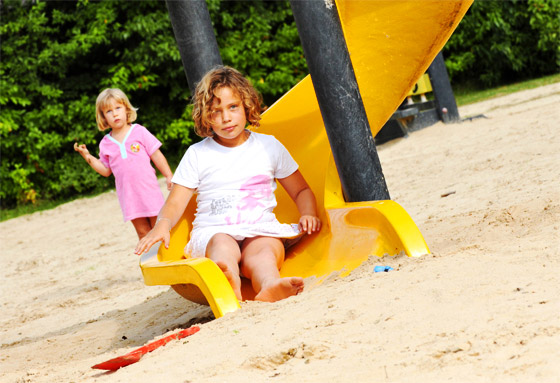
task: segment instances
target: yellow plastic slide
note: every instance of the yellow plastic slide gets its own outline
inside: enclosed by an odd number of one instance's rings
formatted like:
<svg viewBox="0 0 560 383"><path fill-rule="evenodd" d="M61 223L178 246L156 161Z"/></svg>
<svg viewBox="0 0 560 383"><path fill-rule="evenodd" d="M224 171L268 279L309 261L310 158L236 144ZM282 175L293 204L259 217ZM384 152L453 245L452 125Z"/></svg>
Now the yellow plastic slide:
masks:
<svg viewBox="0 0 560 383"><path fill-rule="evenodd" d="M289 250L280 275L305 277L316 276L318 281L335 270L345 275L365 261L371 255L394 255L404 251L409 257L417 257L430 252L417 227L403 208L393 201L346 203L343 199L339 177L336 169L311 80L309 75L268 109L263 117L259 132L274 135L288 148L317 197L319 212L323 227L320 233L304 238ZM373 135L377 133L404 99L417 80L421 77L448 39L471 4L473 0L347 0L337 0L337 5L350 55ZM140 264L146 285L171 285L182 296L196 302L209 304L216 318L241 307L221 270L210 259L186 259L183 250L188 240L196 203L192 201L179 224L172 230L170 249L155 246L141 258ZM299 215L295 205L279 184L277 192L278 206L274 212L282 223L298 223ZM243 299L253 299L254 295L249 283L243 283Z"/></svg>

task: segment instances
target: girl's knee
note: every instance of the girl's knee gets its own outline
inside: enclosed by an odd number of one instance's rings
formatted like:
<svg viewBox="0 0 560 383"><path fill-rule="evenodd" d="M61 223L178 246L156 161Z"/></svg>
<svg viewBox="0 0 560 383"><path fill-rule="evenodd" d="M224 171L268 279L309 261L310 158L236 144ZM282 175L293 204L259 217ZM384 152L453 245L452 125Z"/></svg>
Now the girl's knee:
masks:
<svg viewBox="0 0 560 383"><path fill-rule="evenodd" d="M271 256L277 259L283 259L285 254L284 246L282 240L278 238L266 237L257 237L247 246L245 246L243 250L248 254L255 254L260 257L266 257Z"/></svg>
<svg viewBox="0 0 560 383"><path fill-rule="evenodd" d="M284 261L285 253L283 243L279 240L275 242L276 238L266 238L266 241L259 241L258 246L248 246L243 249L242 258L243 264L248 267L251 268L260 264L265 264L276 263L277 268L280 269ZM257 242L253 243L256 245Z"/></svg>
<svg viewBox="0 0 560 383"><path fill-rule="evenodd" d="M218 233L213 236L208 243L206 250L206 256L213 260L224 260L228 258L234 258L238 263L240 258L240 250L239 245L235 239L230 236L226 234Z"/></svg>
<svg viewBox="0 0 560 383"><path fill-rule="evenodd" d="M209 241L207 246L208 248L217 247L225 247L227 248L236 246L237 248L238 246L237 241L230 236L226 234L220 233L213 235Z"/></svg>

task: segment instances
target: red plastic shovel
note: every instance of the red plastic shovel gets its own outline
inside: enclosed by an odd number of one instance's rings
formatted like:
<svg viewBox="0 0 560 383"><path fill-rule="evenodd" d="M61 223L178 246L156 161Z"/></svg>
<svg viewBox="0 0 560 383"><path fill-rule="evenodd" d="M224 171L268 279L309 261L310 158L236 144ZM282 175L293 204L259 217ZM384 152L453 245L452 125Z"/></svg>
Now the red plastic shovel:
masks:
<svg viewBox="0 0 560 383"><path fill-rule="evenodd" d="M134 363L138 362L143 355L152 351L159 347L163 346L171 341L175 339L181 339L191 335L199 331L201 329L197 326L194 326L180 331L153 342L149 343L144 346L139 348L119 357L92 366L93 369L112 370L116 370Z"/></svg>

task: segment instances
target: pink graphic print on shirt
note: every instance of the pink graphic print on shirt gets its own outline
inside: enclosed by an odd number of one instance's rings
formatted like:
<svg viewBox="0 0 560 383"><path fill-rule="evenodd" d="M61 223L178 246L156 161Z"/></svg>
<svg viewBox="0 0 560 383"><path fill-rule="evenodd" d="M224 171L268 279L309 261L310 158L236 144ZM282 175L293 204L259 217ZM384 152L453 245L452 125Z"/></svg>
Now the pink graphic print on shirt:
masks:
<svg viewBox="0 0 560 383"><path fill-rule="evenodd" d="M235 224L247 223L251 224L259 221L262 217L264 212L262 210L265 206L261 201L267 201L273 198L273 193L272 184L270 176L264 175L260 175L249 178L241 187L240 191L246 194L240 201L236 207L237 213L237 218L236 222L233 222L231 217L224 217L228 225ZM256 219L247 220L243 220L241 216L242 211L246 211L250 213L261 208L261 213Z"/></svg>

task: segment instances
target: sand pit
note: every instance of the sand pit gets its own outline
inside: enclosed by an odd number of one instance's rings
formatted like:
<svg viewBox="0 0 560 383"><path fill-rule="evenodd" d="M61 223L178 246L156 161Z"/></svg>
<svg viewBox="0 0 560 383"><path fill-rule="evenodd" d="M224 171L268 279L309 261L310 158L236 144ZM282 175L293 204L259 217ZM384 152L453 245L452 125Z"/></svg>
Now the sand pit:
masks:
<svg viewBox="0 0 560 383"><path fill-rule="evenodd" d="M560 378L560 128L560 82L460 108L462 118L482 114L486 117L453 125L438 124L381 146L379 153L391 196L407 210L423 234L433 254L415 260L401 256L370 260L343 279L332 274L325 282L297 296L274 304L245 302L241 309L215 321L210 309L184 300L167 287L145 287L133 248L137 238L131 223L123 223L114 191L0 223L1 259L0 382L368 382L558 382ZM110 373L90 369L95 364L119 356L177 329L199 324L201 331L146 355L137 363ZM390 265L396 270L386 273L373 273L374 265Z"/></svg>

